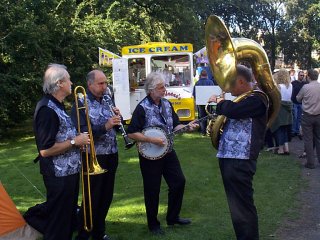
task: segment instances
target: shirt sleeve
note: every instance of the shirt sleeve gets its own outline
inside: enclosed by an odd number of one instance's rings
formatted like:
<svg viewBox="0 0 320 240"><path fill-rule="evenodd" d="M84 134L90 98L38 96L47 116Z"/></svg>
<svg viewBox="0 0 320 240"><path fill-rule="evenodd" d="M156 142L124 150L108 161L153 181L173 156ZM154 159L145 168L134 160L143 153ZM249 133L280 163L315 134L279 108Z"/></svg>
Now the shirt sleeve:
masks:
<svg viewBox="0 0 320 240"><path fill-rule="evenodd" d="M225 100L218 103L216 111L218 115L223 115L229 118L234 119L254 118L263 116L266 113L267 107L266 105L260 97L256 95L253 95L237 103L234 102L229 100Z"/></svg>
<svg viewBox="0 0 320 240"><path fill-rule="evenodd" d="M138 105L137 106L133 113L131 120L129 127L128 125L127 133L131 133L140 132L142 131L145 124L145 112L142 106Z"/></svg>
<svg viewBox="0 0 320 240"><path fill-rule="evenodd" d="M56 136L59 130L60 121L58 116L54 110L46 106L43 106L38 112L35 120L36 122L36 132L38 149L41 150L45 150L50 148L55 144L56 140Z"/></svg>

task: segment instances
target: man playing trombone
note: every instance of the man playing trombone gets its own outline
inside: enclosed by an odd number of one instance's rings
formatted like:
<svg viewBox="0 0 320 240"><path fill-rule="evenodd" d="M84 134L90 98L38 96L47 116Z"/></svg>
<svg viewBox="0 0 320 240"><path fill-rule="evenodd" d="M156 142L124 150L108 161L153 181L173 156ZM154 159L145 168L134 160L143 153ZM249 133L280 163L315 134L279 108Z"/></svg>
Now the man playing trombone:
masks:
<svg viewBox="0 0 320 240"><path fill-rule="evenodd" d="M66 113L63 102L66 97L71 94L71 85L70 76L64 65L56 64L50 64L45 72L43 80L43 90L45 94L42 99L38 102L35 110L33 123L36 142L39 154L35 161L40 163L40 172L43 176L44 184L46 188L46 202L32 207L25 213L24 217L29 224L43 234L43 239L48 240L71 240L72 236L73 224L76 223L76 214L79 186L80 154L79 147L90 144L90 140L87 133L78 134L71 121L70 116Z"/></svg>
<svg viewBox="0 0 320 240"><path fill-rule="evenodd" d="M83 210L83 204L80 214L80 225L78 231L78 236L75 238L79 240L85 239L89 239L90 235L96 240L106 240L110 239L105 232L105 219L112 201L114 189L115 176L118 163L118 151L117 147L115 126L120 125L121 121L120 113L118 109L110 106L109 102L111 98L107 90L107 79L104 73L99 70L93 70L87 74L87 106L94 142L97 160L98 164L107 171L105 173L94 175L90 175L90 187L91 195L92 221L93 227L91 232L87 231L84 226L85 218ZM81 131L88 131L88 126L86 119L85 111L80 111L79 119L80 123ZM72 109L72 119L75 125L77 125L77 110L75 104ZM84 105L80 98L79 105Z"/></svg>

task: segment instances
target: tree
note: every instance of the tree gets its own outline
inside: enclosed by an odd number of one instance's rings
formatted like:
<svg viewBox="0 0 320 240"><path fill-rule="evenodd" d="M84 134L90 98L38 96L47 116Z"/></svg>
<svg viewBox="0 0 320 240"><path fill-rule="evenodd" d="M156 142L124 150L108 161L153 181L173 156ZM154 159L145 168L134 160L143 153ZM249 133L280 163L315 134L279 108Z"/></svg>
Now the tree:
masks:
<svg viewBox="0 0 320 240"><path fill-rule="evenodd" d="M300 0L296 0L288 2L288 20L292 21L291 36L287 44L283 44L286 54L287 60L292 62L297 61L301 68L306 69L319 66L312 59L312 52L315 51L320 52L320 31L319 27L320 21L320 5L319 1L311 0L302 1Z"/></svg>

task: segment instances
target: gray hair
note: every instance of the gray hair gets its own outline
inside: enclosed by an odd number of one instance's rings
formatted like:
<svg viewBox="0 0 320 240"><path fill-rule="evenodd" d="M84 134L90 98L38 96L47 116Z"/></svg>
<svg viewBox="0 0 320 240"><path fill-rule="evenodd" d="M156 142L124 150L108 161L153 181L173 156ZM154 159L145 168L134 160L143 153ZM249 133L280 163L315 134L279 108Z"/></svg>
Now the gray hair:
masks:
<svg viewBox="0 0 320 240"><path fill-rule="evenodd" d="M49 64L45 72L43 79L43 92L46 94L52 94L59 90L58 81L63 80L67 78L69 78L69 74L67 71L67 67L63 65L59 64Z"/></svg>
<svg viewBox="0 0 320 240"><path fill-rule="evenodd" d="M93 84L95 79L95 74L97 70L93 70L89 72L86 77L87 83Z"/></svg>
<svg viewBox="0 0 320 240"><path fill-rule="evenodd" d="M249 68L243 65L239 64L236 67L237 75L242 76L247 82L251 82L253 81L253 77L252 70Z"/></svg>
<svg viewBox="0 0 320 240"><path fill-rule="evenodd" d="M144 86L147 96L151 91L151 90L155 89L157 85L163 83L165 84L165 77L162 73L158 72L152 72L147 76L146 81Z"/></svg>

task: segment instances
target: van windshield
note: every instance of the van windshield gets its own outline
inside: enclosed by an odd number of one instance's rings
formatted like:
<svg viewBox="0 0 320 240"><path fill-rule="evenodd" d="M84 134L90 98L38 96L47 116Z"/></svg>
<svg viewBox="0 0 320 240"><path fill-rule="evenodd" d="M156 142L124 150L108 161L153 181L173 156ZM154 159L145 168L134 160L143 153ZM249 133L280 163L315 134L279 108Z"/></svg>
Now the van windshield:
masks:
<svg viewBox="0 0 320 240"><path fill-rule="evenodd" d="M191 70L189 55L182 54L182 55L159 56L155 56L151 57L151 63L152 71L157 72L161 72L164 74L166 82L166 86L190 86L191 82L191 73L190 68Z"/></svg>

